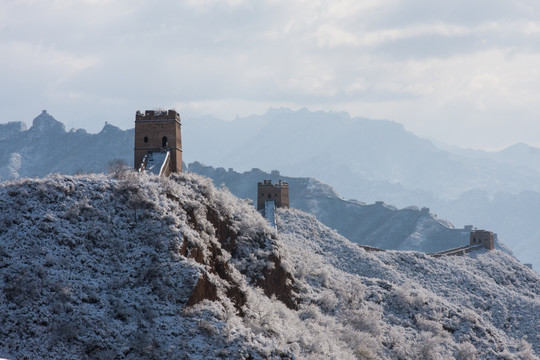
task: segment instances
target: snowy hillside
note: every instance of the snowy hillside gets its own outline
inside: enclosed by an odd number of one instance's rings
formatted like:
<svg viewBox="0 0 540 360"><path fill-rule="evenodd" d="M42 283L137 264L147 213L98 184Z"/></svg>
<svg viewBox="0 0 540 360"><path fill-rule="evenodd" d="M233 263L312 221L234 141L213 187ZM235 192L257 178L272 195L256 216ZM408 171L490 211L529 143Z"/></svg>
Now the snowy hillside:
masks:
<svg viewBox="0 0 540 360"><path fill-rule="evenodd" d="M349 117L346 113L277 109L260 116L251 116L227 122L212 118L182 118L184 159L239 170L248 168L279 169L288 175L317 178L330 184L339 194L368 204L380 201L402 208L411 206L428 207L442 219L447 219L458 227L469 224L496 232L520 260L540 270L540 230L536 216L540 211L539 150L525 145L517 145L500 152L471 151L435 145L408 132L397 123ZM107 123L99 134L89 134L83 129L66 131L64 125L45 112L36 117L28 131L22 122L0 123L0 181L28 176L45 176L50 173L74 174L104 172L109 162L118 159L128 164L133 163L134 129L123 131ZM369 242L369 233L356 231L356 223L345 225L334 209L331 213L316 213L323 222L351 239L362 238ZM407 249L409 245L418 243L416 237L389 240L393 248ZM433 236L441 230L446 234L437 237L442 245L455 238L455 232L436 226ZM235 187L248 186L243 192L252 191L252 184L237 182ZM239 192L231 187L232 192L242 197L253 197ZM260 145L263 138L272 140ZM296 208L307 209L297 203ZM414 229L407 234L418 232Z"/></svg>
<svg viewBox="0 0 540 360"><path fill-rule="evenodd" d="M540 277L500 251L474 253L463 257L433 258L422 253L393 251L368 253L318 222L313 216L295 210L277 211L278 234L248 203L212 186L210 180L188 173L165 179L121 173L119 179L103 176L56 176L39 180L21 180L0 184L0 358L66 358L99 359L119 358L260 359L475 359L536 359L539 352Z"/></svg>
<svg viewBox="0 0 540 360"><path fill-rule="evenodd" d="M43 180L28 180L1 184L0 193L0 357L13 359L26 358L177 358L179 354L193 354L191 358L208 359L243 354L259 358L282 351L268 339L255 334L249 324L258 324L254 306L264 294L276 297L291 307L295 306L290 294L293 280L280 263L280 255L275 233L253 208L226 192L215 190L208 180L184 175L170 180L130 177L118 180L102 176L82 177L55 177Z"/></svg>
<svg viewBox="0 0 540 360"><path fill-rule="evenodd" d="M342 327L340 333L351 336L350 341L357 344L356 353L360 358L423 359L503 359L534 359L540 354L540 280L537 274L521 265L516 259L498 250L492 251L483 250L463 256L434 258L418 252L387 251L383 252L366 252L316 221L313 216L294 210L279 209L278 214L278 229L293 265L300 297L304 305L313 309L305 321L316 322L323 318L330 324L328 328ZM352 334L347 332L351 327L357 331Z"/></svg>

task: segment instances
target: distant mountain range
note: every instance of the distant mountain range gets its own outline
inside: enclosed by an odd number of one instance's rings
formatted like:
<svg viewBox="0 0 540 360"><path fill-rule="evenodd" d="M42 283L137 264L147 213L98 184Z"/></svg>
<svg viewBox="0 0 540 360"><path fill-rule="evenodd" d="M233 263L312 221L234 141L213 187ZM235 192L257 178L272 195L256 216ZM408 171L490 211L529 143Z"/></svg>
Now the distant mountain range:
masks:
<svg viewBox="0 0 540 360"><path fill-rule="evenodd" d="M133 163L133 144L134 130L124 131L114 126L106 124L99 134L89 134L84 129L66 131L64 125L55 119L44 110L40 115L33 120L32 126L28 129L23 122L13 122L0 125L0 181L20 177L42 177L50 173L57 173L72 174L80 172L102 172L106 170L108 162L114 159L122 159L130 163Z"/></svg>
<svg viewBox="0 0 540 360"><path fill-rule="evenodd" d="M437 145L406 131L402 125L391 121L352 118L346 113L280 109L273 109L262 115L251 116L228 122L209 117L183 121L185 161L196 161L216 167L232 168L240 172L258 168L268 172L277 168L283 174L294 177L312 177L329 184L342 196L366 203L381 201L403 209L410 206L427 207L441 218L447 219L458 226L470 224L497 232L501 240L511 248L521 261L534 264L535 269L540 269L540 226L536 217L540 212L540 150L520 143L498 152L477 151Z"/></svg>
<svg viewBox="0 0 540 360"><path fill-rule="evenodd" d="M439 219L426 208L411 207L400 210L390 205L379 202L369 205L357 201L343 199L329 186L315 179L283 176L277 171L266 173L258 169L242 173L220 168L216 169L196 162L188 165L189 171L211 178L216 186L224 185L235 195L241 198L250 198L255 204L257 193L257 183L263 179L270 179L274 183L280 180L287 181L289 185L291 197L290 207L302 210L315 216L320 221L355 243L386 249L411 250L426 252L436 252L469 244L470 230L456 229L447 221ZM497 248L510 252L504 245L497 243Z"/></svg>
<svg viewBox="0 0 540 360"><path fill-rule="evenodd" d="M216 167L233 168L240 172L257 168L267 171L278 169L289 177L316 178L329 184L341 195L369 205L379 201L401 208L413 206L424 207L459 226L470 224L497 232L501 240L509 246L522 261L534 264L535 269L540 269L540 229L536 216L540 211L540 149L520 144L499 152L474 151L438 146L407 131L399 124L389 121L352 118L344 113L297 111L277 109L260 116L252 116L228 122L209 117L182 120L184 159L189 162L195 161ZM89 134L82 130L65 131L64 125L45 112L37 116L29 130L21 121L0 125L0 180L26 176L44 176L49 173L104 172L110 160L120 159L132 166L133 142L133 129L124 131L107 124L99 134ZM362 238L368 243L370 238L364 227L354 231L355 221L349 224L336 213L324 214L314 207L310 212L351 239ZM232 191L242 197L251 197L248 190L239 190L245 184ZM410 232L393 245L399 247L414 231ZM310 201L306 198L304 204L296 204L307 210ZM341 205L348 209L353 202L342 201ZM247 174L246 179L261 181ZM413 218L420 213L415 209Z"/></svg>
<svg viewBox="0 0 540 360"><path fill-rule="evenodd" d="M183 127L187 162L197 161L214 166L232 167L238 171L245 171L255 167L268 171L276 169L291 176L310 176L332 185L343 196L369 202L384 200L401 207L418 204L435 199L453 199L472 189L482 189L491 194L501 192L540 191L540 152L518 146L498 153L442 150L431 142L406 131L402 125L390 121L348 117L347 113L311 112L306 109L296 111L277 109L260 116L253 116L229 122L208 118L185 121ZM210 146L199 139L207 139Z"/></svg>

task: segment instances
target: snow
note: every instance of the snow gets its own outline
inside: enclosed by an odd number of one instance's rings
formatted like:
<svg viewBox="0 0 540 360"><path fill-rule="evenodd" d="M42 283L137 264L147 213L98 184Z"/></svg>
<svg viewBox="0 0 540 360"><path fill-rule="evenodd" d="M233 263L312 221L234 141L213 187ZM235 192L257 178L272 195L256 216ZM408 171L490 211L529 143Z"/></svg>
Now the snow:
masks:
<svg viewBox="0 0 540 360"><path fill-rule="evenodd" d="M22 179L0 183L0 357L11 359L28 358L83 358L296 359L537 359L540 351L540 276L501 251L480 250L463 256L432 257L420 252L406 251L367 252L299 210L275 209L279 234L247 201L239 200L226 190L214 188L210 180L193 174L174 175L169 178L125 172L118 179L101 175L75 176L54 176L44 179ZM283 281L292 285L295 307L288 307L274 296L268 296L258 284L270 268L276 268L276 257L290 277ZM204 276L216 288L216 301L205 299L187 306L196 285ZM234 287L246 297L240 309L230 292ZM222 274L212 261L227 270Z"/></svg>
<svg viewBox="0 0 540 360"><path fill-rule="evenodd" d="M370 307L369 313L362 314L363 324L379 329L373 335L380 350L373 358L401 358L406 354L405 358L451 358L468 349L484 358L538 358L531 354L540 352L540 341L538 330L540 323L540 280L537 274L521 265L514 257L497 250L493 251L481 250L462 256L450 256L435 258L419 252L401 251L367 252L316 221L312 216L296 210L277 209L278 229L294 265L294 274L303 291L301 296L305 304L316 304L321 312L333 315L343 325L355 310ZM395 352L385 349L385 344L393 344ZM359 302L354 307L349 306L352 301ZM353 301L350 294L355 294Z"/></svg>
<svg viewBox="0 0 540 360"><path fill-rule="evenodd" d="M164 168L170 156L170 151L164 151L162 152L150 152L147 154L148 158L146 166L146 171L147 171L155 175L160 175L164 172Z"/></svg>
<svg viewBox="0 0 540 360"><path fill-rule="evenodd" d="M265 201L265 209L264 211L265 217L268 221L270 225L271 226L275 228L276 227L275 216L275 202L273 201L267 201L269 200Z"/></svg>

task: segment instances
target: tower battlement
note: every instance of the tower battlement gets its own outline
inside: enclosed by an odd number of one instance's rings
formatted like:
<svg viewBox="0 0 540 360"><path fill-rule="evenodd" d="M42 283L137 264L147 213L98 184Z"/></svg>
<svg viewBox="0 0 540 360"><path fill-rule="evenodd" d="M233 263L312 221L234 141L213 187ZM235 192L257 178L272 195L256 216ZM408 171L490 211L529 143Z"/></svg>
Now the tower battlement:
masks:
<svg viewBox="0 0 540 360"><path fill-rule="evenodd" d="M160 111L162 110L147 110L143 113L137 110L135 118L135 136L134 165L136 169L139 169L146 155L150 153L159 153L170 152L170 161L166 174L173 172L182 172L182 153L181 130L181 122L179 113L174 110Z"/></svg>
<svg viewBox="0 0 540 360"><path fill-rule="evenodd" d="M486 249L493 250L494 248L495 235L493 232L484 230L473 230L470 234L470 245L483 245Z"/></svg>
<svg viewBox="0 0 540 360"><path fill-rule="evenodd" d="M180 123L180 116L178 112L174 110L169 110L165 111L159 110L145 110L145 112L137 111L136 114L136 121L141 121L164 120L176 120Z"/></svg>
<svg viewBox="0 0 540 360"><path fill-rule="evenodd" d="M289 184L280 180L277 184L272 184L271 180L265 180L262 182L258 182L257 209L261 210L265 208L265 201L274 201L276 207L289 207Z"/></svg>

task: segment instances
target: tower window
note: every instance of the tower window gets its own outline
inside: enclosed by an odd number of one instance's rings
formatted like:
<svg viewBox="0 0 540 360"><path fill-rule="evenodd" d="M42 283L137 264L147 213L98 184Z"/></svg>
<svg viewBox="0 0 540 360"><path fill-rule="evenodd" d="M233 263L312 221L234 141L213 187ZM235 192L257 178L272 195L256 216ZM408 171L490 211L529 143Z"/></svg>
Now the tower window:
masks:
<svg viewBox="0 0 540 360"><path fill-rule="evenodd" d="M163 136L162 139L162 147L167 147L168 145L168 141L166 136Z"/></svg>
<svg viewBox="0 0 540 360"><path fill-rule="evenodd" d="M144 138L144 143L148 143L148 138L146 135Z"/></svg>

